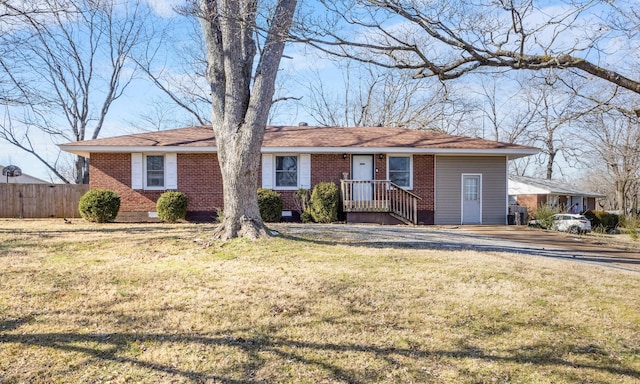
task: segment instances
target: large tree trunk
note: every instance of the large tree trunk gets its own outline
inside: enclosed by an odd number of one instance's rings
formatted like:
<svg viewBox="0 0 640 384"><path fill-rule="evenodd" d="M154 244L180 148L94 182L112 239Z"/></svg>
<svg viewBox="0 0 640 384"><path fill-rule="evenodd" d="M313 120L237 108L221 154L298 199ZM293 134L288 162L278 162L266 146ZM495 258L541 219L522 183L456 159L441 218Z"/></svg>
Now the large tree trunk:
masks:
<svg viewBox="0 0 640 384"><path fill-rule="evenodd" d="M89 159L81 156L77 156L75 164L75 178L76 184L89 184Z"/></svg>
<svg viewBox="0 0 640 384"><path fill-rule="evenodd" d="M261 155L260 151L263 135L263 130L249 135L243 140L225 136L222 129L215 129L218 147L218 157L222 174L224 201L224 218L214 233L214 237L222 240L226 240L238 237L245 237L253 239L269 236L265 227L261 218L257 201L258 176ZM250 127L245 126L240 129L248 133L252 131Z"/></svg>
<svg viewBox="0 0 640 384"><path fill-rule="evenodd" d="M215 231L214 238L225 240L237 237L255 238L269 236L260 216L257 200L258 174L263 137L275 89L275 80L296 5L296 0L278 0L272 14L267 18L268 30L260 52L258 64L254 66L254 59L258 53L254 39L257 28L256 18L258 7L257 0L199 0L201 24L207 48L208 63L207 76L211 85L212 105L212 123L215 135L219 162L223 180L224 204L224 217L222 223Z"/></svg>

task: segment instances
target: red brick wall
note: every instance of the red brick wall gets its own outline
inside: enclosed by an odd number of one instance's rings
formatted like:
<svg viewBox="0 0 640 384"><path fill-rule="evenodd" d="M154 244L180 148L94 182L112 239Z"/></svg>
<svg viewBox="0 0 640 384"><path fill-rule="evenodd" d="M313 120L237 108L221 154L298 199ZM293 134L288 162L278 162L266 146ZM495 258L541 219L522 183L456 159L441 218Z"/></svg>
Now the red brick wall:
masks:
<svg viewBox="0 0 640 384"><path fill-rule="evenodd" d="M178 154L177 166L178 174L178 190L186 194L189 202L188 211L204 211L211 212L216 210L216 208L222 209L223 205L223 201L222 178L216 154L197 154Z"/></svg>
<svg viewBox="0 0 640 384"><path fill-rule="evenodd" d="M527 208L528 215L532 218L534 218L538 207L547 203L547 195L529 194L522 194L517 196L517 201L518 205L522 206Z"/></svg>
<svg viewBox="0 0 640 384"><path fill-rule="evenodd" d="M92 153L90 163L90 188L105 188L113 190L119 194L121 198L120 212L150 212L156 210L156 201L164 191L131 190L131 155L127 153ZM196 211L215 212L216 208L221 208L223 204L222 185L221 175L218 166L216 154L178 154L178 190L184 193L188 199L188 211Z"/></svg>
<svg viewBox="0 0 640 384"><path fill-rule="evenodd" d="M148 191L144 192L131 189L131 155L128 153L92 153L90 160L90 188L106 188L117 192L121 198L120 212L142 212L155 211L155 203L162 191Z"/></svg>
<svg viewBox="0 0 640 384"><path fill-rule="evenodd" d="M188 210L208 215L223 207L222 180L216 154L178 154L178 190L186 194L189 202ZM92 153L90 163L91 171L90 188L106 188L116 191L121 197L121 212L144 212L155 211L156 201L163 191L131 190L131 155L127 153ZM430 155L413 155L414 187L412 192L421 197L418 208L427 219L421 221L429 222L428 215L433 214L434 200L434 157ZM345 160L342 154L311 154L311 180L312 186L323 181L331 181L338 185L344 172L351 174L351 160L349 155ZM379 180L386 180L386 158L383 154L382 159L376 154L374 158L374 165L377 170L374 177ZM294 191L277 191L282 195L284 210L295 210Z"/></svg>
<svg viewBox="0 0 640 384"><path fill-rule="evenodd" d="M435 193L434 182L434 155L413 155L414 180L413 178L414 187L412 192L422 198L418 203L418 210L434 210Z"/></svg>

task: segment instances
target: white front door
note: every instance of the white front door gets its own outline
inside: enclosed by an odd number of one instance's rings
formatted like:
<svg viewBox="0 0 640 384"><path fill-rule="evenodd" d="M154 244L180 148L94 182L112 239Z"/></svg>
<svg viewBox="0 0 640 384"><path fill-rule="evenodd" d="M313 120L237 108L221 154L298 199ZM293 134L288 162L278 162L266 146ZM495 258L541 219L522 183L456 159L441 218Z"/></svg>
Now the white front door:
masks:
<svg viewBox="0 0 640 384"><path fill-rule="evenodd" d="M353 180L360 180L369 181L373 180L374 171L373 170L373 155L352 155L352 176ZM353 186L352 195L353 193L352 200L359 201L367 201L372 199L372 185L369 183L363 183L361 184L356 182Z"/></svg>
<svg viewBox="0 0 640 384"><path fill-rule="evenodd" d="M482 203L481 184L481 175L474 174L472 175L462 175L462 224L481 224L481 207Z"/></svg>

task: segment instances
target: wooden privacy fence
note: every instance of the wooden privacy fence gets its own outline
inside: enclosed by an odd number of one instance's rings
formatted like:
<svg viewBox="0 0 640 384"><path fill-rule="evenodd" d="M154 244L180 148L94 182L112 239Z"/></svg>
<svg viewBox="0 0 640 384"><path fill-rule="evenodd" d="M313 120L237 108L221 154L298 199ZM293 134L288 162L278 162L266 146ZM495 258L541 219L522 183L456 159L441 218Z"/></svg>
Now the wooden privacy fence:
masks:
<svg viewBox="0 0 640 384"><path fill-rule="evenodd" d="M73 218L80 217L78 209L78 205L80 197L89 190L89 185L55 184L0 184L0 217L7 218Z"/></svg>

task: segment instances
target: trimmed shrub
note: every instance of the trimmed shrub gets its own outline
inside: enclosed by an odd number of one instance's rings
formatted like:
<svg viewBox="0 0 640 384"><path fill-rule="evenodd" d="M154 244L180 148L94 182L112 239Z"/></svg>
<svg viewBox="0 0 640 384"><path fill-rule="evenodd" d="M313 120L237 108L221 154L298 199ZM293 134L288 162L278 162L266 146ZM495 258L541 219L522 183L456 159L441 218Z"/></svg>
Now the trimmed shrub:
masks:
<svg viewBox="0 0 640 384"><path fill-rule="evenodd" d="M186 216L188 203L186 195L184 193L175 191L168 191L163 193L158 199L156 205L156 209L160 220L167 222L175 222L179 220L184 220Z"/></svg>
<svg viewBox="0 0 640 384"><path fill-rule="evenodd" d="M260 188L258 191L258 203L261 217L264 222L280 222L282 215L283 203L280 194L272 190Z"/></svg>
<svg viewBox="0 0 640 384"><path fill-rule="evenodd" d="M604 211L594 211L595 215L600 221L602 226L608 230L617 228L619 223L620 219L619 215L611 213Z"/></svg>
<svg viewBox="0 0 640 384"><path fill-rule="evenodd" d="M91 189L82 196L79 201L79 211L82 218L87 221L100 223L113 222L117 216L120 206L120 197L116 192L106 189Z"/></svg>
<svg viewBox="0 0 640 384"><path fill-rule="evenodd" d="M308 208L300 214L300 218L303 223L312 223L314 222L313 217L311 213L311 210Z"/></svg>
<svg viewBox="0 0 640 384"><path fill-rule="evenodd" d="M337 221L337 217L339 201L339 190L336 184L329 182L321 182L314 186L310 201L310 214L314 221L320 223L329 223Z"/></svg>

